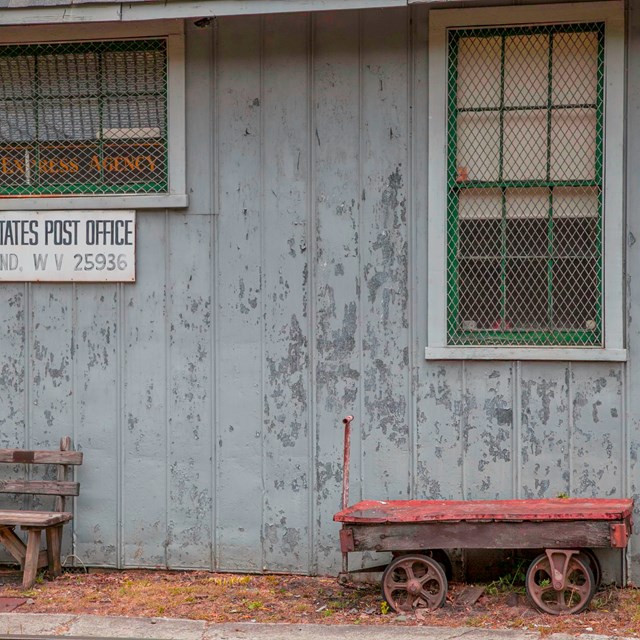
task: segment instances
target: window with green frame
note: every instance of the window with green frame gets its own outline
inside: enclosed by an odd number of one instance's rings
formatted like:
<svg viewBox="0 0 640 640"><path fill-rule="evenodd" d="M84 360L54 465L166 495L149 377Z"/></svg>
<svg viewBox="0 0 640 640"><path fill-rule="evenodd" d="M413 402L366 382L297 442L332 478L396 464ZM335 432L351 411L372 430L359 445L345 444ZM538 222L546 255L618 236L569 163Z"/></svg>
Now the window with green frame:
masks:
<svg viewBox="0 0 640 640"><path fill-rule="evenodd" d="M447 169L447 345L602 346L603 251L602 246L604 67L604 24L590 23L488 28L452 29L448 30Z"/></svg>
<svg viewBox="0 0 640 640"><path fill-rule="evenodd" d="M0 46L0 197L112 194L161 194L168 192L167 125L167 42L165 38Z"/></svg>

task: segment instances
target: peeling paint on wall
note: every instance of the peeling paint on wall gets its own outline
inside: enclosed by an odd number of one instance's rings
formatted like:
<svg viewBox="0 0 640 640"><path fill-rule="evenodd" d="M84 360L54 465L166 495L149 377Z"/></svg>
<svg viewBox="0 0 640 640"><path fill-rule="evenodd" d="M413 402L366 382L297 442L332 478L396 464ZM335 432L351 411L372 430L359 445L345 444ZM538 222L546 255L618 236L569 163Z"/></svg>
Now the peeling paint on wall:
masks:
<svg viewBox="0 0 640 640"><path fill-rule="evenodd" d="M268 23L255 16L219 19L217 30L196 30L187 24L187 168L192 197L187 212L150 211L138 214L138 281L131 285L1 285L0 318L3 328L0 367L0 438L2 446L49 445L68 432L85 454L73 537L66 533L65 546L86 564L256 571L336 572L339 564L337 526L330 520L340 501L343 415L354 414L352 498L459 498L638 495L638 428L636 395L635 333L630 319L637 303L634 273L640 269L635 218L629 221L629 339L632 359L626 364L542 362L425 362L426 322L428 275L418 268L423 257L411 233L427 215L423 180L425 115L413 103L424 79L413 75L425 43L409 37L408 9L271 16ZM412 27L426 31L427 8L415 7ZM630 77L630 105L640 100L640 89ZM637 538L629 551L639 569ZM205 93L201 78L215 78L215 84Z"/></svg>

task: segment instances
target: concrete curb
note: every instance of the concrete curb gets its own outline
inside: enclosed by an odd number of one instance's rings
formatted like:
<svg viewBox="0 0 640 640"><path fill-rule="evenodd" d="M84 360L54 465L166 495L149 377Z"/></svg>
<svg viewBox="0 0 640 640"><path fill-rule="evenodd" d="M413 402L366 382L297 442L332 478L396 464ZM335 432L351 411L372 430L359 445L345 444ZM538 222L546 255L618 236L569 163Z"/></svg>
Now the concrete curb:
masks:
<svg viewBox="0 0 640 640"><path fill-rule="evenodd" d="M60 636L69 638L167 640L414 640L541 640L542 634L533 631L482 629L463 627L457 628L420 626L322 625L235 623L218 624L201 621L164 618L143 618L107 617L86 615L2 613L0 617L0 638L25 636L34 637ZM545 636L543 640L638 640L622 636L586 634L573 635L556 633Z"/></svg>

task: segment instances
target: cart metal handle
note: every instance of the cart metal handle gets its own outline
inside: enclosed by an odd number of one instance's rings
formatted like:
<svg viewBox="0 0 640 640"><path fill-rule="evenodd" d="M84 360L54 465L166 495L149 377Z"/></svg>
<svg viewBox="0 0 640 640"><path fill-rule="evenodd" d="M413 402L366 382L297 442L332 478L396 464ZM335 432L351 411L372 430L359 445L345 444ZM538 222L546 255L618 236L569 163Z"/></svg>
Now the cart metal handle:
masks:
<svg viewBox="0 0 640 640"><path fill-rule="evenodd" d="M343 469L342 503L342 511L348 507L349 489L350 450L351 428L351 423L354 417L349 415L342 420L345 429L344 434L344 446Z"/></svg>

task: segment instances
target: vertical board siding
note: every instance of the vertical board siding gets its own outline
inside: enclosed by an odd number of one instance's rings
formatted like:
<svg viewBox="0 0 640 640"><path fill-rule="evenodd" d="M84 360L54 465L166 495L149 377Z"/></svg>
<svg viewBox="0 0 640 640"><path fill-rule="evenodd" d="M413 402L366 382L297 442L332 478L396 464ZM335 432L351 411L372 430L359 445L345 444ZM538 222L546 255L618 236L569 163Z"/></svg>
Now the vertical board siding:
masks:
<svg viewBox="0 0 640 640"><path fill-rule="evenodd" d="M408 82L408 19L405 11L370 11L361 14L361 145L360 174L362 178L360 242L362 276L360 320L363 326L362 353L363 395L362 416L358 416L362 435L362 486L365 497L407 498L410 491L409 464L409 351L408 306L407 169L409 152L407 86Z"/></svg>
<svg viewBox="0 0 640 640"><path fill-rule="evenodd" d="M215 182L212 178L216 160L217 134L214 104L214 96L215 84L213 59L214 27L200 28L194 25L192 21L186 21L185 26L187 31L185 56L186 60L185 88L187 99L186 138L187 142L186 165L186 186L189 202L186 212L192 215L210 215L217 212L215 198Z"/></svg>
<svg viewBox="0 0 640 640"><path fill-rule="evenodd" d="M0 318L3 327L0 366L0 438L2 446L55 446L61 434L71 433L86 462L76 473L82 485L74 523L65 533L65 553L88 565L333 573L339 569L338 527L331 518L339 506L342 471L342 416L353 412L352 502L360 498L475 498L550 497L560 494L638 497L639 394L626 391L636 382L635 276L640 270L635 216L629 220L629 365L523 362L426 362L427 270L427 8L223 18L203 30L187 24L187 181L191 205L184 212L137 212L137 283L124 285L70 284L0 285ZM629 75L630 127L639 116L640 80ZM638 581L639 551L635 535L630 548L630 576ZM630 66L640 64L640 46L632 28L629 49ZM628 180L628 199L638 201L637 180ZM636 138L629 138L630 160L640 153Z"/></svg>
<svg viewBox="0 0 640 640"><path fill-rule="evenodd" d="M628 204L627 224L624 250L626 255L627 347L630 355L625 372L626 392L626 410L624 414L623 426L625 434L623 466L627 472L624 494L635 499L634 521L640 523L640 395L638 391L640 380L640 244L640 217L636 214L634 204ZM636 70L640 67L640 3L636 0L631 0L627 14L628 25L627 60L627 132L637 132L640 125L640 77ZM640 160L640 136L627 134L626 147L627 166L631 171L626 182L626 203L636 203L640 201L640 182L634 176L633 168ZM636 534L631 540L627 554L629 578L636 584L640 582L640 538Z"/></svg>
<svg viewBox="0 0 640 640"><path fill-rule="evenodd" d="M622 369L616 365L588 363L575 363L571 368L573 391L572 395L573 429L571 446L572 456L572 478L571 495L582 497L598 496L603 497L618 497L625 493L621 485L623 477L622 466L624 458L622 447L622 428L621 417L623 413L622 398Z"/></svg>
<svg viewBox="0 0 640 640"><path fill-rule="evenodd" d="M0 317L2 342L0 352L0 446L8 448L19 447L28 440L26 430L30 408L28 399L29 379L27 328L29 320L28 293L29 285L20 284L0 286ZM20 496L5 496L6 508L19 508L28 503L28 498ZM0 477L7 478L11 477L12 469L0 469ZM10 559L9 553L2 549L2 559L6 561Z"/></svg>
<svg viewBox="0 0 640 640"><path fill-rule="evenodd" d="M415 497L419 499L462 499L464 495L464 459L462 431L463 426L462 391L462 368L460 364L439 363L428 367L420 378L417 394L417 463L415 484L416 488Z"/></svg>
<svg viewBox="0 0 640 640"><path fill-rule="evenodd" d="M514 433L518 427L513 418L512 386L517 383L514 378L515 366L511 363L494 362L496 363L468 362L463 365L463 413L462 424L463 450L465 470L464 491L464 499L495 499L510 496L515 469L513 440Z"/></svg>
<svg viewBox="0 0 640 640"><path fill-rule="evenodd" d="M167 410L168 395L167 364L168 353L166 283L167 257L167 215L157 212L138 213L139 232L137 236L137 282L124 287L124 371L124 410L123 443L124 451L122 523L123 555L120 562L124 566L166 566L167 504L168 475Z"/></svg>
<svg viewBox="0 0 640 640"><path fill-rule="evenodd" d="M0 442L2 447L20 446L25 440L26 414L28 410L25 396L27 373L26 350L28 346L26 342L27 304L27 285L4 284L0 289L0 321L2 341L0 368Z"/></svg>
<svg viewBox="0 0 640 640"><path fill-rule="evenodd" d="M360 61L359 33L360 21L358 11L345 14L321 13L314 16L313 85L314 90L312 143L314 160L313 177L315 191L312 236L314 242L313 285L312 297L315 302L315 387L313 394L315 404L316 482L316 523L315 549L319 564L334 573L338 571L335 543L338 527L331 522L341 498L342 460L342 416L358 412L361 395L360 351L361 327L359 322L361 281L359 239L361 202L359 172L359 149L361 116L359 91ZM355 421L352 496L358 498L358 437L361 421Z"/></svg>
<svg viewBox="0 0 640 640"><path fill-rule="evenodd" d="M27 428L30 445L35 448L59 447L60 436L73 433L75 401L73 393L74 379L74 358L75 344L72 331L74 320L74 285L64 284L45 285L37 284L31 286L31 325L33 329L30 351L30 423ZM53 500L48 496L25 497L25 503L31 507L47 509L53 508ZM65 527L63 534L63 546L68 549L72 529ZM34 477L43 477L44 469L34 468L30 470Z"/></svg>
<svg viewBox="0 0 640 640"><path fill-rule="evenodd" d="M261 18L227 19L220 26L216 50L220 161L218 175L221 206L217 221L216 270L217 305L215 312L217 339L216 448L215 471L216 475L215 516L217 533L216 566L223 570L262 571L262 504L263 500L262 393L263 327L261 146L262 125Z"/></svg>
<svg viewBox="0 0 640 640"><path fill-rule="evenodd" d="M212 352L211 335L211 238L212 216L192 216L172 214L168 218L168 232L169 254L168 277L169 284L167 312L169 336L168 371L168 491L167 565L174 568L187 567L208 568L211 564L212 529L211 524L213 466L211 456L212 446L211 365Z"/></svg>
<svg viewBox="0 0 640 640"><path fill-rule="evenodd" d="M72 335L74 298L72 285L48 285L38 284L30 287L31 295L31 323L32 329L30 349L30 422L28 429L30 444L35 447L56 446L60 436L70 432L74 424L73 375L73 360L74 344Z"/></svg>
<svg viewBox="0 0 640 640"><path fill-rule="evenodd" d="M561 494L569 495L571 490L570 445L570 415L569 396L570 372L568 367L560 365L550 367L548 363L528 362L521 365L521 403L520 472L519 497L526 498L552 497Z"/></svg>
<svg viewBox="0 0 640 640"><path fill-rule="evenodd" d="M75 348L74 359L74 396L76 405L75 422L72 435L77 448L87 452L87 465L76 470L76 478L81 484L81 492L77 500L77 516L74 523L77 539L75 554L87 564L118 565L118 503L119 471L118 430L120 426L118 387L118 334L120 330L118 285L96 285L76 286L75 309L77 328L74 333Z"/></svg>
<svg viewBox="0 0 640 640"><path fill-rule="evenodd" d="M309 395L309 333L308 190L309 124L308 111L309 89L309 16L302 14L264 17L263 50L263 148L262 152L263 216L264 323L263 328L263 432L264 495L263 518L264 566L270 570L287 571L309 563L309 502L310 480L308 399Z"/></svg>

